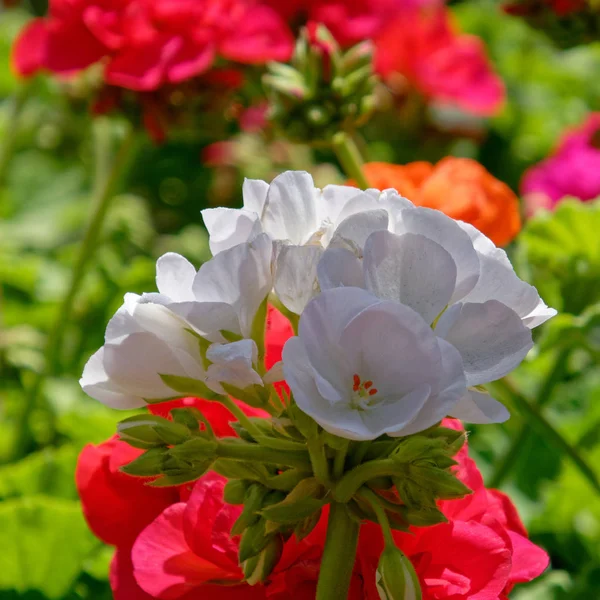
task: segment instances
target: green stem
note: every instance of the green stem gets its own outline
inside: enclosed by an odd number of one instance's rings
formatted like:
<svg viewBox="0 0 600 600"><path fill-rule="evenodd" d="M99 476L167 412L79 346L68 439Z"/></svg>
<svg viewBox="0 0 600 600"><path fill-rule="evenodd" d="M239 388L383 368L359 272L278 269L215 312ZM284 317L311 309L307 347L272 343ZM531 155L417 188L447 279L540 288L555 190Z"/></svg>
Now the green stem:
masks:
<svg viewBox="0 0 600 600"><path fill-rule="evenodd" d="M220 396L219 402L223 404L238 420L253 437L262 435L260 431L250 420L237 404L228 396Z"/></svg>
<svg viewBox="0 0 600 600"><path fill-rule="evenodd" d="M316 478L327 487L331 487L331 481L329 471L329 465L325 453L325 448L321 439L317 437L317 438L307 440L306 445L308 449L313 472Z"/></svg>
<svg viewBox="0 0 600 600"><path fill-rule="evenodd" d="M310 460L306 452L276 450L255 444L222 441L218 442L217 455L220 458L250 462L254 461L277 465L293 467L306 471L311 471L311 465Z"/></svg>
<svg viewBox="0 0 600 600"><path fill-rule="evenodd" d="M345 439L343 447L337 450L334 458L333 471L333 476L336 480L342 477L344 471L346 459L348 452L350 441Z"/></svg>
<svg viewBox="0 0 600 600"><path fill-rule="evenodd" d="M8 170L9 165L13 154L19 129L21 112L29 96L29 92L31 85L30 83L25 83L20 85L12 100L6 116L6 121L7 125L2 138L2 143L0 146L0 187L4 186Z"/></svg>
<svg viewBox="0 0 600 600"><path fill-rule="evenodd" d="M539 434L546 438L549 442L567 455L595 490L600 494L600 482L594 470L580 453L577 448L570 444L562 435L541 413L538 407L531 404L516 388L506 376L504 379L495 383L493 387L506 397L507 400L512 400L515 406L528 417L531 426L537 430Z"/></svg>
<svg viewBox="0 0 600 600"><path fill-rule="evenodd" d="M316 596L316 600L347 600L352 574L354 568L360 525L350 517L346 505L333 502L330 508L326 540L321 562Z"/></svg>
<svg viewBox="0 0 600 600"><path fill-rule="evenodd" d="M512 438L512 442L509 448L502 458L497 463L497 465L490 479L489 486L493 488L498 488L503 484L511 470L529 437L531 431L529 426L526 424L521 427L519 432ZM554 362L545 380L539 389L533 401L532 406L541 407L548 403L551 400L553 392L557 383L562 380L566 369L566 364L571 351L571 347L561 350Z"/></svg>
<svg viewBox="0 0 600 600"><path fill-rule="evenodd" d="M396 547L392 533L388 517L384 508L380 502L377 495L367 487L362 487L358 494L370 505L374 512L380 525L386 546Z"/></svg>
<svg viewBox="0 0 600 600"><path fill-rule="evenodd" d="M338 502L348 502L356 492L360 489L362 485L372 479L383 476L391 476L398 473L398 467L396 463L393 459L382 459L363 463L345 474L336 485L334 489L334 496Z"/></svg>
<svg viewBox="0 0 600 600"><path fill-rule="evenodd" d="M363 172L363 161L359 151L353 139L346 132L338 132L332 138L332 147L336 154L341 165L345 172L361 189L365 189L369 188L369 184Z"/></svg>
<svg viewBox="0 0 600 600"><path fill-rule="evenodd" d="M94 124L96 158L96 176L92 200L91 215L72 271L69 285L56 312L56 317L47 336L44 353L45 362L43 368L35 374L34 379L25 397L22 410L16 423L13 453L13 461L26 454L31 438L29 427L29 418L36 405L38 395L46 378L53 373L61 345L64 330L72 318L74 302L92 257L96 249L104 222L113 197L114 189L129 162L134 141L133 129L129 131L118 152L111 163L107 157L112 145L106 123L100 120Z"/></svg>

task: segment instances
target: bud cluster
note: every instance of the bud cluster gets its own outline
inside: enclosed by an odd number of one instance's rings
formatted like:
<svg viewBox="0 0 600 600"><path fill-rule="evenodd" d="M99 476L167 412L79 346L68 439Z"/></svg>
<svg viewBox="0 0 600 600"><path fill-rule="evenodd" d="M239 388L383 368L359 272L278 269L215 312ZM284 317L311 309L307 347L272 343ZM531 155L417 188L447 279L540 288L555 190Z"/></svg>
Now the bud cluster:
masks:
<svg viewBox="0 0 600 600"><path fill-rule="evenodd" d="M375 104L375 86L377 78L373 70L373 44L369 41L364 41L344 52L326 27L320 24L305 29L299 37L291 64L270 63L263 81L271 102L270 118L286 137L299 142L328 141L336 132L351 130L367 120Z"/></svg>
<svg viewBox="0 0 600 600"><path fill-rule="evenodd" d="M293 400L289 400L272 419L248 418L246 423L231 423L240 438L216 438L211 430L201 426L203 416L194 408L171 409L170 419L152 415L133 416L121 422L118 431L122 440L146 452L121 469L129 475L154 478L148 485L159 486L179 485L197 479L210 469L228 478L224 491L224 501L244 507L230 533L240 537L239 560L247 582L253 585L266 581L279 560L284 544L293 535L300 541L311 532L320 520L323 508L331 502L346 502L351 515L358 521L378 521L371 500L365 501L362 490L374 491L379 510L384 510L393 529L406 531L411 526L426 526L446 521L436 504L438 500L459 498L471 492L450 470L457 464L453 458L465 442L465 433L438 425L417 435L394 439L384 436L372 442L348 441L326 432L299 409ZM390 567L384 567L381 585L389 587L392 576ZM388 548L382 564L393 561ZM343 468L336 473L336 460Z"/></svg>

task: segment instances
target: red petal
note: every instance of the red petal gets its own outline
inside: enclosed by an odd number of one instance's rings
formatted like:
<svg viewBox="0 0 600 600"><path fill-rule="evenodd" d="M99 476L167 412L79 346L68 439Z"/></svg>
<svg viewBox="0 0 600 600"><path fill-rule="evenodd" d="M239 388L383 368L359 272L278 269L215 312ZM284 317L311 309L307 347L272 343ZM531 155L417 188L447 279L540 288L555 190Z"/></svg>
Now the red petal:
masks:
<svg viewBox="0 0 600 600"><path fill-rule="evenodd" d="M190 549L184 534L184 515L186 503L178 503L169 507L147 527L141 533L133 545L132 556L135 578L142 589L153 596L162 600L176 600L208 581L226 579L230 577L230 572L217 566L198 556Z"/></svg>
<svg viewBox="0 0 600 600"><path fill-rule="evenodd" d="M47 28L45 19L37 18L28 23L17 38L12 50L12 66L15 72L19 75L25 77L33 75L44 67L45 55L47 44Z"/></svg>

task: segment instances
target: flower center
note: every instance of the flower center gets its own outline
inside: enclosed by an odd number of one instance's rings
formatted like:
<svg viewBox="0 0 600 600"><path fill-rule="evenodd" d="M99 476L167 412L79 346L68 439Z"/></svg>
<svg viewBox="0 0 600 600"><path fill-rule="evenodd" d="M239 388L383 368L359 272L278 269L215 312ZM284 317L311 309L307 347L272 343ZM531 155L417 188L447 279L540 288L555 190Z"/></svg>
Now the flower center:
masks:
<svg viewBox="0 0 600 600"><path fill-rule="evenodd" d="M374 386L373 381L369 380L363 382L358 374L353 374L353 380L351 406L357 410L367 410L376 404L379 400L377 397L378 391Z"/></svg>

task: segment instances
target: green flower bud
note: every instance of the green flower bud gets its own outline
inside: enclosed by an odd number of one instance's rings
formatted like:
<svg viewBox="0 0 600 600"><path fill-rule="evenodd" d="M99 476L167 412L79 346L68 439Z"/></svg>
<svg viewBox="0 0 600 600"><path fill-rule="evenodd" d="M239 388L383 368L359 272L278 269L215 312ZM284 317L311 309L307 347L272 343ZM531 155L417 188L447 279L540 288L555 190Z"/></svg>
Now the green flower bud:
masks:
<svg viewBox="0 0 600 600"><path fill-rule="evenodd" d="M250 585L255 585L265 581L269 576L279 561L283 550L284 541L281 535L276 535L270 540L265 548L258 554L242 563L242 568L246 581Z"/></svg>
<svg viewBox="0 0 600 600"><path fill-rule="evenodd" d="M246 492L250 484L248 481L234 479L227 482L224 488L224 493L223 495L225 502L234 505L239 505L243 504Z"/></svg>
<svg viewBox="0 0 600 600"><path fill-rule="evenodd" d="M163 461L167 451L167 448L151 448L131 462L121 467L120 470L128 475L140 477L149 477L159 475L161 474Z"/></svg>
<svg viewBox="0 0 600 600"><path fill-rule="evenodd" d="M376 574L376 584L378 593L381 600L422 600L422 593L419 581L413 566L409 559L398 549L390 545L385 548L380 558Z"/></svg>

